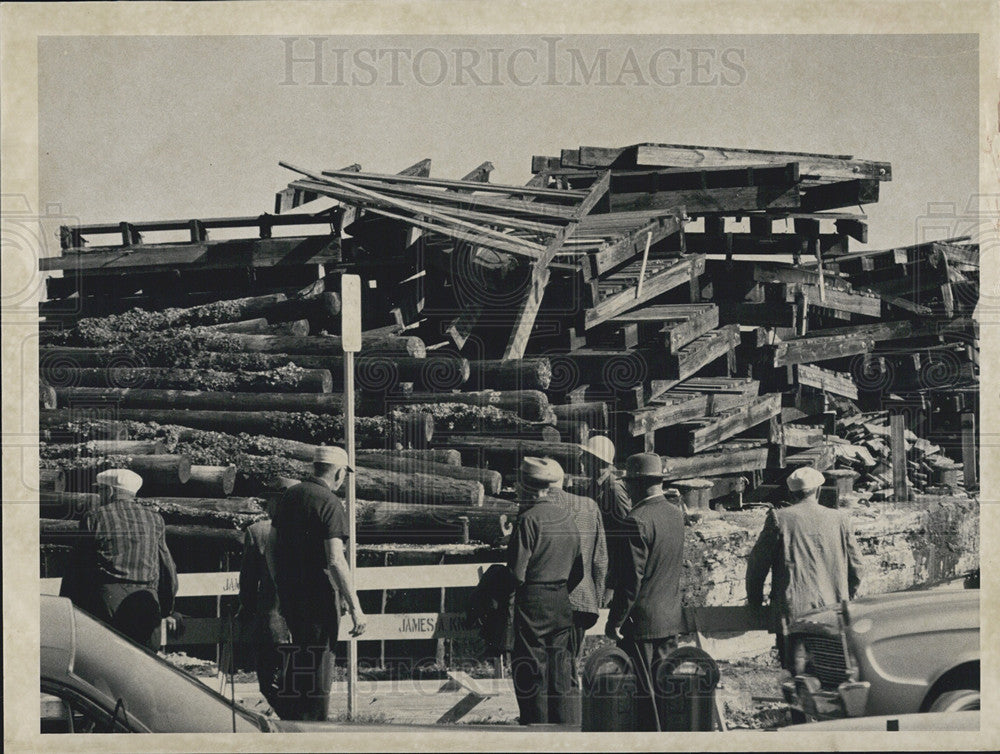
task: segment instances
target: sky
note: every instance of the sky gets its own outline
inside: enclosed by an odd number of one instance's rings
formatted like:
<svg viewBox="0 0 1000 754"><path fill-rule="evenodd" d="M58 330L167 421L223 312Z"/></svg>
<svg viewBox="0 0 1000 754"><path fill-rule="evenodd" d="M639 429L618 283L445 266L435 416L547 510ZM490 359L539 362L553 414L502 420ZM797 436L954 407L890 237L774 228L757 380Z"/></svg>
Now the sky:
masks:
<svg viewBox="0 0 1000 754"><path fill-rule="evenodd" d="M40 202L84 223L250 215L273 210L274 194L296 176L278 166L279 159L319 171L359 163L370 172L394 172L430 156L433 177L459 177L487 159L495 165L492 182L522 184L529 178L532 154L558 155L560 149L655 142L842 154L892 163L893 181L882 184L880 203L863 208L869 217L869 248L880 248L951 236L978 187L978 51L976 36L538 36L366 37L46 37L39 40Z"/></svg>

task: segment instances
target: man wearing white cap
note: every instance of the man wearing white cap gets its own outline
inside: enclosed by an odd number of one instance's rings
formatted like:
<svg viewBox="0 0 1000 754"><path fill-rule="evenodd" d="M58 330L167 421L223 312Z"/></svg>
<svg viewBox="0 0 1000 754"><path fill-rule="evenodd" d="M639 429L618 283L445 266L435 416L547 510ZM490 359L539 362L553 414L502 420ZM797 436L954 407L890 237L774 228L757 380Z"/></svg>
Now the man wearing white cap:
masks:
<svg viewBox="0 0 1000 754"><path fill-rule="evenodd" d="M148 645L161 617L170 613L177 590L176 567L166 544L164 520L156 511L136 503L134 499L143 482L139 474L127 469L110 469L97 474L96 484L100 497L100 506L86 513L79 524L83 538L75 550L73 567L63 583L62 593L139 644Z"/></svg>
<svg viewBox="0 0 1000 754"><path fill-rule="evenodd" d="M854 598L860 584L861 565L859 551L848 517L842 512L819 505L819 491L824 482L824 474L811 467L802 467L794 471L787 479L791 506L769 511L762 531L749 557L746 574L746 588L749 605L756 607L762 606L765 578L771 572L771 590L770 603L780 617L789 620L806 611Z"/></svg>
<svg viewBox="0 0 1000 754"><path fill-rule="evenodd" d="M338 447L319 446L314 455L314 474L286 490L274 510L265 556L276 586L279 610L291 635L291 644L285 648L283 683L279 692L287 701L282 710L289 720L326 720L333 674L333 650L337 641L341 599L347 604L353 623L352 635L359 636L364 630L363 616L343 548L349 533L346 511L336 494L350 469L346 451Z"/></svg>
<svg viewBox="0 0 1000 754"><path fill-rule="evenodd" d="M521 725L554 723L567 724L575 719L570 698L572 691L570 636L573 624L573 614L569 594L580 581L583 571L579 533L568 509L549 497L550 486L563 478L562 468L555 460L525 457L519 469L518 492L521 503L518 519L509 541L508 564L516 584L514 600L514 639L511 668Z"/></svg>
<svg viewBox="0 0 1000 754"><path fill-rule="evenodd" d="M605 532L608 563L605 585L605 594L601 595L602 605L610 602L611 592L617 588L620 576L629 565L627 535L625 522L633 506L625 484L614 475L615 446L608 437L596 435L580 446L585 452L581 458L588 483L586 489L577 492L594 500L601 511L603 527Z"/></svg>

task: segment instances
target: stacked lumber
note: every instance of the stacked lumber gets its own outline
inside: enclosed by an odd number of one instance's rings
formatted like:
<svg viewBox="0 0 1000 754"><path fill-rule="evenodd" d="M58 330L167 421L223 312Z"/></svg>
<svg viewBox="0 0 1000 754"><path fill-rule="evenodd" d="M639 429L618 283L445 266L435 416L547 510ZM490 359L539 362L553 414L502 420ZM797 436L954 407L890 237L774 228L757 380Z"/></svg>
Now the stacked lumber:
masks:
<svg viewBox="0 0 1000 754"><path fill-rule="evenodd" d="M63 229L62 256L42 261L42 270L80 273L49 278L42 314L68 326L44 331L41 348L43 464L50 490L75 490L105 462L135 463L145 446L189 462L190 480L147 488L147 499L262 500L305 473L315 445L343 442L344 362L339 334L339 274L363 277L362 347L355 361L359 497L371 502L362 517L367 536L406 536L401 522L419 523L409 537L498 537L518 465L525 454L556 457L571 478L582 473L580 444L597 432L615 440L620 464L630 452L661 454L665 478L691 497L739 505L755 499L780 503L780 484L791 469L807 463L828 472L837 505L842 493L884 494L885 455L864 445L854 418L863 412L921 405L907 414L910 454L932 442L920 418L932 410L957 417L972 412L978 380L978 334L971 319L978 291L978 247L962 238L885 251L856 250L867 241L867 217L852 209L877 201L891 166L848 156L639 143L628 147L579 147L532 159L532 178L521 186L490 183L491 163L483 163L459 179L431 178L427 159L394 174L283 165L298 176L276 195L275 213L245 218L89 225ZM906 470L914 490L953 482L939 451ZM214 228L253 230L255 238L207 240ZM271 229L286 225L319 229L314 235L273 238Z"/></svg>

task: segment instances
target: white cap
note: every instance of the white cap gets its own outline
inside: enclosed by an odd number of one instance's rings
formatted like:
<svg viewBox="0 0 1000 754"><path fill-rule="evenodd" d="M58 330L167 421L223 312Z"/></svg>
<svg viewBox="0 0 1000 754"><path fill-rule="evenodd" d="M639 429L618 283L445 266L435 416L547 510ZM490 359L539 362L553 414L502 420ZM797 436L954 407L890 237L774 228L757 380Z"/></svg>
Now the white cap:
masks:
<svg viewBox="0 0 1000 754"><path fill-rule="evenodd" d="M606 463L610 464L614 462L615 454L615 448L613 443L606 437L602 435L595 435L589 439L587 443L579 445L580 448Z"/></svg>
<svg viewBox="0 0 1000 754"><path fill-rule="evenodd" d="M805 466L797 469L788 476L787 483L789 491L802 491L815 489L821 487L825 481L824 475L813 467Z"/></svg>
<svg viewBox="0 0 1000 754"><path fill-rule="evenodd" d="M314 463L322 463L334 466L340 466L345 467L352 471L349 466L349 460L347 452L343 448L336 446L321 446L316 446L313 459Z"/></svg>
<svg viewBox="0 0 1000 754"><path fill-rule="evenodd" d="M140 489L143 483L142 477L138 474L128 469L110 469L98 473L96 477L96 484L110 487L117 490L122 490L133 495Z"/></svg>

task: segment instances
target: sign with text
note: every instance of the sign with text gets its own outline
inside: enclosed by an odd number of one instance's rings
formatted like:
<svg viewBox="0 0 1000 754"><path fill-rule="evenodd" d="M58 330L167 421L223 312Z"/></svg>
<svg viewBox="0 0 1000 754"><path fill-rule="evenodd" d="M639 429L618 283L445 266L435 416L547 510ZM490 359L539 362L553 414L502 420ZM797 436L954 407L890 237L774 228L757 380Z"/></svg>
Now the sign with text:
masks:
<svg viewBox="0 0 1000 754"><path fill-rule="evenodd" d="M357 352L361 350L361 277L357 275L344 274L341 278L341 298L342 302L341 315L341 327L342 347L345 352Z"/></svg>

